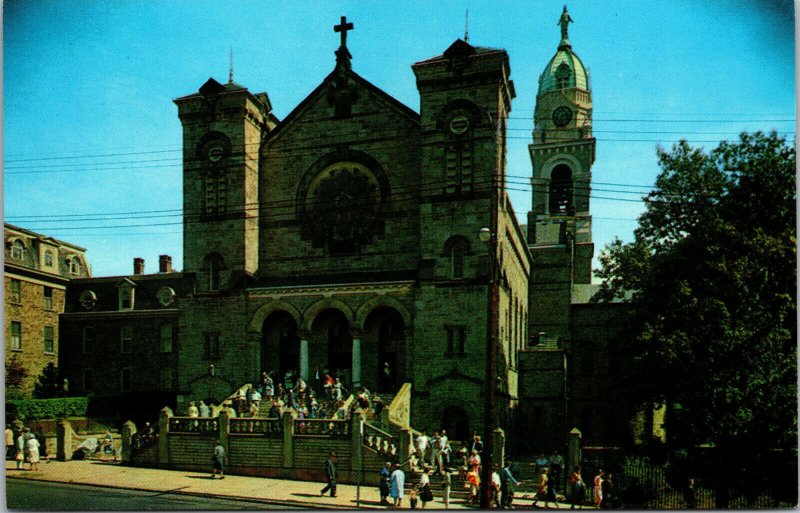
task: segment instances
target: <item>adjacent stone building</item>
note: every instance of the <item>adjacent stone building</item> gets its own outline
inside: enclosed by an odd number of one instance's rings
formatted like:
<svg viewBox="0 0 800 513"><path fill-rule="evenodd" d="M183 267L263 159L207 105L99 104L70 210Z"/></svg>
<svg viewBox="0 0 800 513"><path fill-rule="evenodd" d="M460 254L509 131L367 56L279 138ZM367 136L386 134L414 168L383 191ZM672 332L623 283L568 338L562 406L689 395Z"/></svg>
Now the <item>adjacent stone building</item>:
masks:
<svg viewBox="0 0 800 513"><path fill-rule="evenodd" d="M58 365L62 348L59 335L59 314L64 311L65 292L71 279L92 276L86 258L84 248L9 224L4 224L5 259L4 263L5 317L5 355L6 367L13 358L27 371L27 376L19 386L6 389L29 397L43 369L49 364Z"/></svg>
<svg viewBox="0 0 800 513"><path fill-rule="evenodd" d="M66 306L61 317L62 350L61 359L61 375L69 380L71 393L92 396L129 396L122 404L134 398L140 403L148 404L173 405L178 388L178 365L180 349L180 321L179 310L182 300L190 289L185 281L183 273L172 271L171 256L161 254L158 273L146 274L144 259L134 258L133 275L74 279L70 282L66 298ZM106 411L114 409L105 406Z"/></svg>
<svg viewBox="0 0 800 513"><path fill-rule="evenodd" d="M519 433L528 433L521 446L537 452L564 445L568 431L576 427L582 431L585 443L592 445L615 445L627 437L628 420L615 409L616 386L613 379L618 370L615 345L630 308L626 303L599 304L590 302L598 286L592 283L591 261L594 253L590 205L591 189L591 168L595 158L595 139L592 135L592 96L589 72L573 49L568 37L568 24L572 21L565 7L560 20L561 37L557 50L540 75L534 117L533 140L529 147L532 164L532 211L528 213L528 243L532 258L530 289L530 345L520 355L523 378L520 388L520 412Z"/></svg>

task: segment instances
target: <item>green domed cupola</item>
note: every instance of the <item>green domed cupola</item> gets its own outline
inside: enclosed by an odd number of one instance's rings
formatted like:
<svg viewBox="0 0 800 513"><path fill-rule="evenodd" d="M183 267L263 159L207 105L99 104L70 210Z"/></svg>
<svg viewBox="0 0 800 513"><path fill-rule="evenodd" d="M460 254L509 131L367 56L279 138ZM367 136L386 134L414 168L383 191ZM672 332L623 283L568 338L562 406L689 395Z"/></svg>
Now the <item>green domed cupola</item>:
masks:
<svg viewBox="0 0 800 513"><path fill-rule="evenodd" d="M561 40L556 53L546 66L539 79L538 95L551 91L572 88L577 88L590 91L589 73L578 56L572 51L568 36L568 24L572 21L565 5L564 10L559 21L561 28Z"/></svg>

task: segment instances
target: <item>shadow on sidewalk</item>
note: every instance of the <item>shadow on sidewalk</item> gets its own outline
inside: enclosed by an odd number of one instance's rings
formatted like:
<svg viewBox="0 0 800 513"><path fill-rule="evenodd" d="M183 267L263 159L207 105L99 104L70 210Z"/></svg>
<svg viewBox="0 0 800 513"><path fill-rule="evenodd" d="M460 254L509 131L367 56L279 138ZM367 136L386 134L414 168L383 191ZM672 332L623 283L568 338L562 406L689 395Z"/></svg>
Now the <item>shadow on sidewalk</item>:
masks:
<svg viewBox="0 0 800 513"><path fill-rule="evenodd" d="M196 479L209 480L216 479L209 475L187 475L183 477L192 479Z"/></svg>

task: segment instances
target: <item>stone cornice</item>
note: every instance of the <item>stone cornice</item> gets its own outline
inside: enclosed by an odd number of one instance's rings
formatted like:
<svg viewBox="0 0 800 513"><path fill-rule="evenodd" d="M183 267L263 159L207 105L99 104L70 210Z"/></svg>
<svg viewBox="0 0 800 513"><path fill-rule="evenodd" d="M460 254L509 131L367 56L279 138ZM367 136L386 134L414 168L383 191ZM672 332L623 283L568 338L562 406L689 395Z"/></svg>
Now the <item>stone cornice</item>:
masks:
<svg viewBox="0 0 800 513"><path fill-rule="evenodd" d="M376 283L372 282L299 286L258 287L246 289L245 294L250 299L256 299L260 298L271 299L290 296L296 297L309 296L320 296L329 297L337 295L382 294L392 293L409 294L415 286L415 281L396 281L394 282L382 282Z"/></svg>
<svg viewBox="0 0 800 513"><path fill-rule="evenodd" d="M70 320L89 320L112 319L149 318L177 317L179 313L178 308L166 308L164 309L131 310L119 311L97 311L75 312L66 312L60 315Z"/></svg>

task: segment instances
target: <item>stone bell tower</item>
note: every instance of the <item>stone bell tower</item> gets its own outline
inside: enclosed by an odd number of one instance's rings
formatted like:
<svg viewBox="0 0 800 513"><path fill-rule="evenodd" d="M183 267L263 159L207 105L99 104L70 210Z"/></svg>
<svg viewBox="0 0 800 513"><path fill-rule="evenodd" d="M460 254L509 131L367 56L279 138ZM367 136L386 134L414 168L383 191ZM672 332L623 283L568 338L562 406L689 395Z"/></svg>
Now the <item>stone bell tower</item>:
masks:
<svg viewBox="0 0 800 513"><path fill-rule="evenodd" d="M565 6L559 21L561 38L556 52L540 75L534 117L533 141L529 148L533 168L532 181L532 210L528 215L528 242L534 261L531 288L530 334L545 332L549 338L568 336L572 285L590 283L593 249L590 209L591 168L595 157L595 139L592 135L592 100L589 72L574 51L568 37L568 26L572 21Z"/></svg>
<svg viewBox="0 0 800 513"><path fill-rule="evenodd" d="M221 84L211 78L195 93L175 100L183 127L184 193L184 271L196 273L198 292L216 292L240 286L258 269L258 197L259 153L263 136L270 128L270 103L266 93L254 94L232 81L232 76L227 84Z"/></svg>

